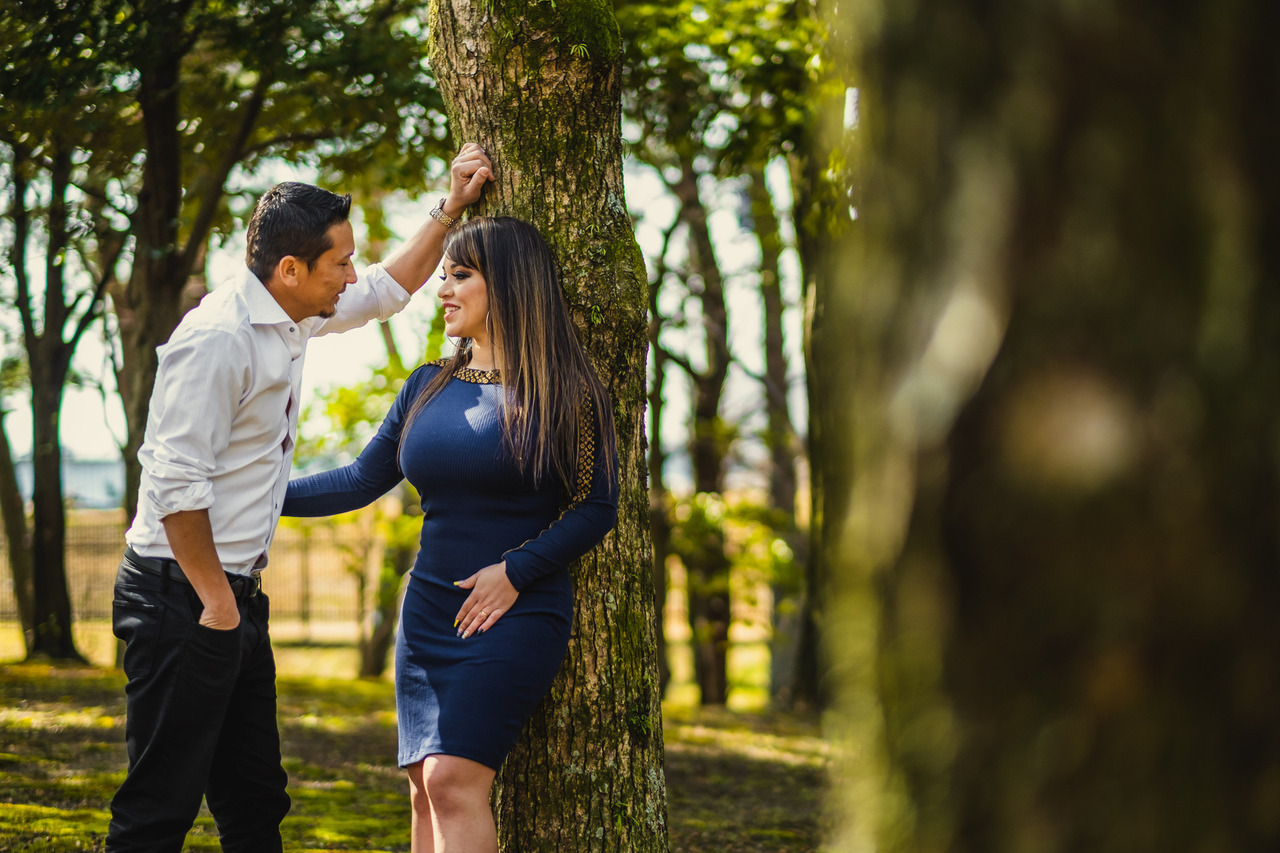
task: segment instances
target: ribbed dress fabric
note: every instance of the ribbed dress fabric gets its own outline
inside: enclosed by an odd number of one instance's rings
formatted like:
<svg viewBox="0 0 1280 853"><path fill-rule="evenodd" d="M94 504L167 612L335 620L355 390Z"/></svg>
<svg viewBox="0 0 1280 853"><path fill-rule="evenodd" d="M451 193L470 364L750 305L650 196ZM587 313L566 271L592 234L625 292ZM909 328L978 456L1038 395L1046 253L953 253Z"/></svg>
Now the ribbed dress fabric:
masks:
<svg viewBox="0 0 1280 853"><path fill-rule="evenodd" d="M421 496L423 519L420 550L404 592L396 644L396 691L399 734L398 763L406 767L434 754L461 756L497 769L555 676L567 649L572 619L572 591L567 566L596 545L616 522L617 484L595 449L600 444L593 426L583 430L587 442L572 498L551 475L536 489L531 476L523 476L503 448L501 409L503 390L495 372L460 370L414 420L401 449L400 437L405 415L426 383L444 366L440 361L421 366L408 378L375 437L351 465L290 482L283 512L287 516L332 515L365 506L407 478ZM508 579L520 593L513 607L486 632L458 638L453 622L470 592L453 585L485 567L505 560Z"/></svg>

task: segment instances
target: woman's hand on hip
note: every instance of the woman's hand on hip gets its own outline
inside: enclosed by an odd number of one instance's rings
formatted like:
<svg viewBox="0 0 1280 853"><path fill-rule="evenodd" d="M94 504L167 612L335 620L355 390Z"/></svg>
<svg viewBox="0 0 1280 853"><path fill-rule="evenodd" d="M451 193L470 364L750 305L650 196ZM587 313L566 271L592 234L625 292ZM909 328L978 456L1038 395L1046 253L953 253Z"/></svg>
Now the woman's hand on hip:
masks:
<svg viewBox="0 0 1280 853"><path fill-rule="evenodd" d="M485 567L465 580L455 582L455 586L472 591L456 616L455 626L459 637L466 638L475 633L486 631L511 609L519 594L507 577L504 562Z"/></svg>

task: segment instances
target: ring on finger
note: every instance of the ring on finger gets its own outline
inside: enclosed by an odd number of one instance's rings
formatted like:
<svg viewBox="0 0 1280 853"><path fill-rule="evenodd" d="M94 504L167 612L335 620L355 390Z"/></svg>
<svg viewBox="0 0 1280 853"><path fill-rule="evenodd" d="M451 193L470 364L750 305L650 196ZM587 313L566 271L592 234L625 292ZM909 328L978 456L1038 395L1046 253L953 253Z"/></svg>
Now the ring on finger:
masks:
<svg viewBox="0 0 1280 853"><path fill-rule="evenodd" d="M481 617L485 617L489 616L488 611L482 610L480 613Z"/></svg>

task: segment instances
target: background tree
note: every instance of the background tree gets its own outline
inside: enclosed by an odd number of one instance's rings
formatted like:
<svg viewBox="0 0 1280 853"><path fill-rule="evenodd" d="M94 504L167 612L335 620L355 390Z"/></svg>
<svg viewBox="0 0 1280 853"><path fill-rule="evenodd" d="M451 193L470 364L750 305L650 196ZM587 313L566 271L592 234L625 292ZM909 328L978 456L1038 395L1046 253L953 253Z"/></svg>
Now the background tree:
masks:
<svg viewBox="0 0 1280 853"><path fill-rule="evenodd" d="M416 2L385 0L358 2L202 4L189 0L78 0L60 4L8 4L0 15L1 151L6 157L8 255L32 378L34 482L32 533L36 652L75 659L63 559L65 529L58 425L63 389L77 344L103 310L103 293L109 294L117 353L116 378L128 425L124 449L127 512L136 506L140 446L156 367L155 349L205 290L203 267L210 239L230 229L228 195L249 194L252 181L239 178L274 158L308 164L336 176L377 162L385 179L410 192L422 186L427 160L447 147L438 96L425 75ZM32 245L45 256L42 277L30 278Z"/></svg>
<svg viewBox="0 0 1280 853"><path fill-rule="evenodd" d="M629 3L617 4L627 50L625 100L632 154L660 179L677 206L679 238L652 260L654 268L671 271L654 285L688 299L689 323L702 323L698 332L656 338L655 356L681 367L692 381L694 401L688 451L694 491L710 495L701 503L715 505L731 473L758 464L763 487L758 500L773 509L764 515L798 556L805 553L796 523L796 458L804 453L790 422L786 339L783 335L782 256L789 243L783 233L784 197L773 197L764 177L767 170L781 172L783 185L791 171L785 164L804 155L797 143L806 119L805 84L815 31L804 2L766 3L759 0L721 0L709 3L691 1L672 4ZM693 548L685 554L696 674L704 702L723 703L727 694L726 652L732 614L728 592L735 567L724 555L732 547L705 514L690 506L688 518L699 518L697 534L678 537ZM760 327L751 338L762 340L763 366L754 368L729 343L742 335L730 333L729 285L758 290L764 309ZM760 258L718 246L725 229L713 235L709 219L727 206L735 208L741 229L756 238ZM778 696L794 695L787 676L796 644L788 626L778 625L774 670L782 676ZM725 404L734 380L759 381L761 404L744 417ZM785 571L770 579L783 613L801 607L797 571ZM748 462L757 442L765 447L765 464ZM669 333L672 316L660 320Z"/></svg>
<svg viewBox="0 0 1280 853"><path fill-rule="evenodd" d="M843 662L842 708L860 743L839 848L924 851L1089 850L1105 851L1272 850L1280 843L1280 738L1274 725L1280 702L1271 650L1278 645L1280 468L1277 461L1280 306L1280 172L1274 156L1280 129L1269 117L1280 104L1272 39L1280 14L1274 3L1166 4L1136 0L1097 7L933 0L919 5L854 3L865 169L860 171L855 275L825 303L827 323L851 329L853 369L821 374L848 440L827 485L844 569L831 649Z"/></svg>
<svg viewBox="0 0 1280 853"><path fill-rule="evenodd" d="M648 399L648 460L650 527L652 541L656 653L659 669L659 696L664 695L671 678L666 639L665 608L668 591L668 560L672 553L672 497L666 483L665 469L667 453L662 439L667 388L666 383L667 351L661 344L662 331L669 321L662 313L660 297L663 283L667 277L667 249L678 225L678 221L665 231L656 267L649 279L649 315L648 338L652 360Z"/></svg>
<svg viewBox="0 0 1280 853"><path fill-rule="evenodd" d="M117 156L109 149L125 135L100 115L127 102L102 65L83 55L77 45L109 41L110 25L86 12L112 12L109 4L85 3L66 8L38 9L26 6L7 10L0 19L0 41L6 48L0 68L0 86L6 94L0 105L0 143L11 200L6 209L7 265L14 289L7 297L18 318L27 366L32 428L32 516L29 531L21 513L11 452L1 455L0 487L12 488L0 499L9 508L5 515L20 602L29 654L80 660L71 632L71 605L67 590L64 550L65 522L61 477L62 457L59 422L64 390L78 345L103 312L103 296L124 242L104 233L103 207L75 185L99 169L110 169Z"/></svg>
<svg viewBox="0 0 1280 853"><path fill-rule="evenodd" d="M126 506L133 511L139 472L135 453L141 443L156 365L155 347L166 339L191 301L183 291L223 211L232 173L274 158L311 165L331 174L363 171L371 161L402 190L421 188L427 156L443 156L446 146L438 95L426 76L420 42L419 3L408 0L263 4L248 2L206 6L187 0L144 0L136 4L128 32L133 42L132 67L137 69L137 114L147 141L136 157L144 164L126 185L135 204L131 219L134 264L111 292L121 338L121 358L117 377L128 424ZM243 39L246 28L256 37Z"/></svg>
<svg viewBox="0 0 1280 853"><path fill-rule="evenodd" d="M432 5L431 56L456 137L480 141L494 160L497 182L474 212L514 214L538 225L559 261L565 295L589 355L614 400L619 442L621 493L618 528L575 567L575 635L554 686L501 769L495 793L501 846L508 851L666 850L661 718L653 637L654 615L644 454L646 276L624 200L620 127L621 44L611 5L600 0L529 4L510 0L438 0Z"/></svg>
<svg viewBox="0 0 1280 853"><path fill-rule="evenodd" d="M29 526L25 508L18 485L16 465L3 420L11 413L6 400L15 388L25 388L28 383L24 361L6 357L0 363L0 519L3 523L8 560L25 650L29 656L35 644L34 572Z"/></svg>

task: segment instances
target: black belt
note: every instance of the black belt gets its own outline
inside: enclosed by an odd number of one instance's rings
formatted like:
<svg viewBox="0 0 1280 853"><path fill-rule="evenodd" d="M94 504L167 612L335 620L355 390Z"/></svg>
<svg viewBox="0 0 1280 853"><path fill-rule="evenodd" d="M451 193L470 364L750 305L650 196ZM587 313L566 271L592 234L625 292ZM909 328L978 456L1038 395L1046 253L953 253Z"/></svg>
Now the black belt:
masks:
<svg viewBox="0 0 1280 853"><path fill-rule="evenodd" d="M183 572L178 562L174 559L146 557L138 554L130 547L126 547L125 557L132 565L146 572L170 579L190 586L190 582ZM254 569L250 575L246 575L224 572L235 596L238 600L255 597L261 590L261 571Z"/></svg>

